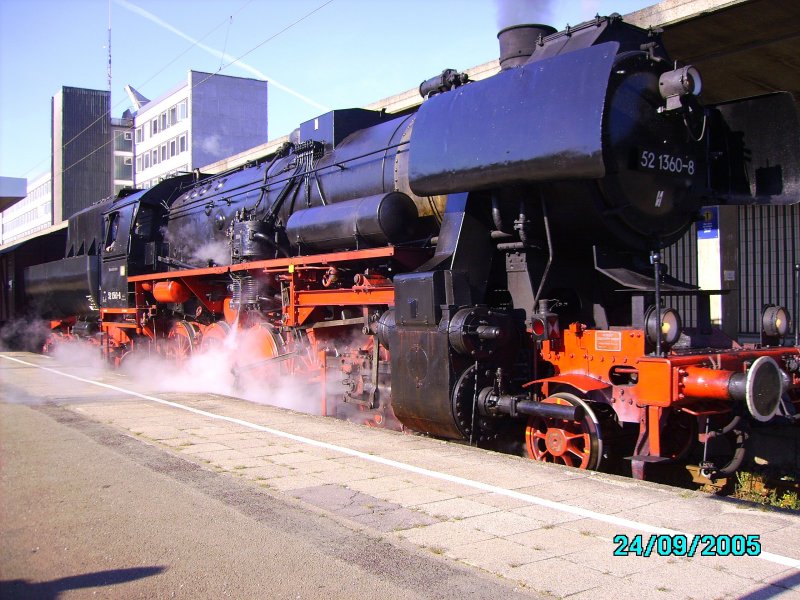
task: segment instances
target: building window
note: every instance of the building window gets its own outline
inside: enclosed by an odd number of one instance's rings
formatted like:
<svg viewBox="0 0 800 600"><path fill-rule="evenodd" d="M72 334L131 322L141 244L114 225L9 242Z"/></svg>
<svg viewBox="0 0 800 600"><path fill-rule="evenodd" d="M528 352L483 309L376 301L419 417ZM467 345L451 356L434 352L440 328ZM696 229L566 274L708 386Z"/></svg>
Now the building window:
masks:
<svg viewBox="0 0 800 600"><path fill-rule="evenodd" d="M151 121L151 136L153 136L157 134L159 130L158 123L158 119L156 118Z"/></svg>
<svg viewBox="0 0 800 600"><path fill-rule="evenodd" d="M114 156L114 180L128 180L132 179L132 160L130 157L118 156Z"/></svg>
<svg viewBox="0 0 800 600"><path fill-rule="evenodd" d="M175 125L178 121L177 105L172 107L171 107L169 111L169 119L170 125Z"/></svg>
<svg viewBox="0 0 800 600"><path fill-rule="evenodd" d="M159 161L158 158L158 150L153 148L152 153L152 159L151 163L153 166L157 165Z"/></svg>
<svg viewBox="0 0 800 600"><path fill-rule="evenodd" d="M178 104L178 120L185 120L188 116L188 107L187 100L184 100Z"/></svg>
<svg viewBox="0 0 800 600"><path fill-rule="evenodd" d="M135 139L136 143L140 143L144 141L144 130L143 126L141 126L136 128L135 133Z"/></svg>
<svg viewBox="0 0 800 600"><path fill-rule="evenodd" d="M160 129L163 130L167 128L168 126L167 117L167 113L165 112L160 115L161 124Z"/></svg>
<svg viewBox="0 0 800 600"><path fill-rule="evenodd" d="M167 146L166 144L162 144L160 148L160 160L164 162L167 158Z"/></svg>
<svg viewBox="0 0 800 600"><path fill-rule="evenodd" d="M171 157L175 156L177 152L176 151L177 144L175 139L174 139L172 140L171 140L169 145L170 147L170 157Z"/></svg>
<svg viewBox="0 0 800 600"><path fill-rule="evenodd" d="M143 157L144 161L144 169L148 169L150 166L150 153L148 152L146 153L145 153Z"/></svg>
<svg viewBox="0 0 800 600"><path fill-rule="evenodd" d="M186 151L187 149L187 136L184 134L179 137L179 152L181 153Z"/></svg>
<svg viewBox="0 0 800 600"><path fill-rule="evenodd" d="M133 146L131 132L127 131L127 132L118 130L114 132L114 151L130 152L133 150Z"/></svg>
<svg viewBox="0 0 800 600"><path fill-rule="evenodd" d="M136 158L136 172L138 172L142 171L143 161L141 156L140 156Z"/></svg>

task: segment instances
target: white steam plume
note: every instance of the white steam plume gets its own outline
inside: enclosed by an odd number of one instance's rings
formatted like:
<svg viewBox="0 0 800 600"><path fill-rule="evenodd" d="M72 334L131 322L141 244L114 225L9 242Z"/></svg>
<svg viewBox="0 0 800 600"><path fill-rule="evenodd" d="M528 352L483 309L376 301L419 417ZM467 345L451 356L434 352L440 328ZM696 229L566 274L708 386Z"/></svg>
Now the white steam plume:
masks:
<svg viewBox="0 0 800 600"><path fill-rule="evenodd" d="M197 351L180 365L156 354L150 355L144 351L126 358L119 372L139 388L155 394L166 392L213 393L317 415L322 415L321 388L302 376L289 376L282 372L280 363L256 360L263 338L250 336L247 330L237 332L235 328L228 339L203 352ZM56 341L50 345L52 358L60 365L79 377L94 380L113 370L102 358L100 347L95 343L73 338ZM3 398L10 402L36 404L44 401L23 390L4 386ZM58 398L58 402L67 402L66 398ZM92 399L79 399L82 403Z"/></svg>
<svg viewBox="0 0 800 600"><path fill-rule="evenodd" d="M553 0L495 0L495 4L497 24L498 31L504 28L521 24L539 24L552 25L554 16L554 4Z"/></svg>
<svg viewBox="0 0 800 600"><path fill-rule="evenodd" d="M208 266L211 261L216 265L231 265L231 252L227 241L220 239L214 239L213 234L209 229L209 223L205 221L191 220L193 221L183 220L178 222L172 221L169 228L163 227L161 231L164 240L172 246L171 254L184 262L197 266Z"/></svg>
<svg viewBox="0 0 800 600"><path fill-rule="evenodd" d="M0 326L0 351L9 351L18 350L36 352L41 351L43 345L50 333L50 328L47 322L40 320L30 320L16 319L7 322Z"/></svg>

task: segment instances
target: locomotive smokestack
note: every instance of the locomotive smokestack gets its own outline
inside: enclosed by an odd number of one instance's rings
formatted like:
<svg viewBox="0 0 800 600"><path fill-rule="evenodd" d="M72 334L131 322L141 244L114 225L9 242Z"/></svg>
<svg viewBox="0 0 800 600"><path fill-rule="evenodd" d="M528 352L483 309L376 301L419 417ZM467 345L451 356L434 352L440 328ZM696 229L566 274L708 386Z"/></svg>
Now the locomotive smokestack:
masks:
<svg viewBox="0 0 800 600"><path fill-rule="evenodd" d="M556 29L550 26L541 24L521 24L504 28L497 35L500 48L500 67L504 70L524 64L532 55L541 39L556 32Z"/></svg>

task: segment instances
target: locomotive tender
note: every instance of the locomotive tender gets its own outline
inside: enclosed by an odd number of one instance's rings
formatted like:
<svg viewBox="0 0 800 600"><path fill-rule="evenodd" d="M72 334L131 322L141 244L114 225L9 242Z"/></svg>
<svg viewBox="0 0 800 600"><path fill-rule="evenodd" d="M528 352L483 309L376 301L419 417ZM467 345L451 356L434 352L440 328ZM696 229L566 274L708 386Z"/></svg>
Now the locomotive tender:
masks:
<svg viewBox="0 0 800 600"><path fill-rule="evenodd" d="M800 128L791 96L776 94L709 107L700 105L701 78L696 69L671 62L656 32L632 27L614 14L560 32L543 25L521 25L500 32L501 73L476 83L450 69L420 85L421 107L398 115L355 109L333 111L303 124L278 151L242 168L214 176L186 175L95 205L69 220L66 258L28 267L14 292L63 333L98 340L107 359L119 364L137 350L180 359L220 344L234 330L249 340L236 368L257 370L267 365L316 384L324 414L356 413L362 421L478 443L524 444L530 458L597 470L613 455L629 457L634 476L643 478L649 464L685 460L701 448L700 467L709 478L731 473L742 463L747 423L794 417L800 398L800 348L783 345L789 317L784 307L766 307L762 343L744 349L711 327L708 295L669 276L659 254L688 230L704 204L788 204L800 201ZM668 300L682 295L696 298L697 322L686 328ZM732 441L729 453L718 456L712 445L723 437Z"/></svg>

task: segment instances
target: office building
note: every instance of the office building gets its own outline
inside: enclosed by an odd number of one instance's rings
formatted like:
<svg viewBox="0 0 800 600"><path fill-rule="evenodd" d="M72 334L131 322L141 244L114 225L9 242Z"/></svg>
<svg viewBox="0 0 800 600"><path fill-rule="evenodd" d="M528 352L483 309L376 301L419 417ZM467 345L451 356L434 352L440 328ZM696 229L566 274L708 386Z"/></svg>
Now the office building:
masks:
<svg viewBox="0 0 800 600"><path fill-rule="evenodd" d="M135 106L134 122L135 184L137 188L149 188L163 178L209 164L267 141L267 81L189 71L186 82L155 100L150 101L131 87L126 88Z"/></svg>

